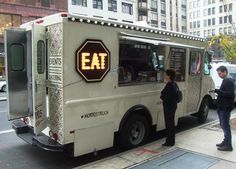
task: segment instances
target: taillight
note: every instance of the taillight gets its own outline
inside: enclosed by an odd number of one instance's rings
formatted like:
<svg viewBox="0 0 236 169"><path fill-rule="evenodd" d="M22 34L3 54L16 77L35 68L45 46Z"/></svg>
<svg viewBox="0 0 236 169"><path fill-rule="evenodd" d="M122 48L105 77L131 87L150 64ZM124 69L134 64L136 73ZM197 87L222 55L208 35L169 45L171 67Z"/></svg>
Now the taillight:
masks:
<svg viewBox="0 0 236 169"><path fill-rule="evenodd" d="M61 13L61 17L67 17L69 15L66 13Z"/></svg>
<svg viewBox="0 0 236 169"><path fill-rule="evenodd" d="M37 19L36 23L39 24L43 23L45 21L42 19L38 20Z"/></svg>

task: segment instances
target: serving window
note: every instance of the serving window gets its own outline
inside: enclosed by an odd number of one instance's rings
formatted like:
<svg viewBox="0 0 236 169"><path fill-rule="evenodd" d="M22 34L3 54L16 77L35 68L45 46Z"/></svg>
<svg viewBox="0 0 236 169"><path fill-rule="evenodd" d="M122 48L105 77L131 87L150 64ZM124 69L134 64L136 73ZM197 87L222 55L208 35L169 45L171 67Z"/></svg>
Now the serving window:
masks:
<svg viewBox="0 0 236 169"><path fill-rule="evenodd" d="M119 84L123 85L127 84L132 85L143 83L158 82L163 82L164 59L165 47L163 46L156 46L146 43L139 42L133 41L122 40L120 41L119 58Z"/></svg>

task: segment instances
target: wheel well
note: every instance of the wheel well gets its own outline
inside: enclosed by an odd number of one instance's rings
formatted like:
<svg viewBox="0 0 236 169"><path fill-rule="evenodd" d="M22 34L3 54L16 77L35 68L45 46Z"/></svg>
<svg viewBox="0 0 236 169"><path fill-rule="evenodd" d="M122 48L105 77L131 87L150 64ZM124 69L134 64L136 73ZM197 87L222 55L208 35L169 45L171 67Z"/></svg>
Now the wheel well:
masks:
<svg viewBox="0 0 236 169"><path fill-rule="evenodd" d="M200 107L202 103L202 102L204 99L208 100L208 101L210 108L213 104L213 100L210 95L205 95L201 101L201 103L199 105L199 110L200 108Z"/></svg>
<svg viewBox="0 0 236 169"><path fill-rule="evenodd" d="M127 111L121 120L119 127L119 131L121 131L127 119L132 116L138 114L143 116L147 119L148 123L148 125L149 123L151 127L152 123L152 118L149 110L143 105L138 105L134 106Z"/></svg>

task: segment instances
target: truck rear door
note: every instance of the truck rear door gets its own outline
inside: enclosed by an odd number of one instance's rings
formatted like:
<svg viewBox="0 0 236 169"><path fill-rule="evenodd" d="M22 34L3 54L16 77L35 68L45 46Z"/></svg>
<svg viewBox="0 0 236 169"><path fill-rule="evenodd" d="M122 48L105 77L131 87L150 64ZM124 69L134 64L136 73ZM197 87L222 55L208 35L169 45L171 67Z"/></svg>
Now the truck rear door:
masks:
<svg viewBox="0 0 236 169"><path fill-rule="evenodd" d="M27 64L27 31L23 29L17 28L19 29L9 29L5 31L5 40L6 72L7 80L8 102L8 119L11 120L20 118L28 116L30 112L28 105L28 91Z"/></svg>
<svg viewBox="0 0 236 169"><path fill-rule="evenodd" d="M46 50L45 31L45 27L41 25L34 23L32 29L32 77L33 105L34 129L34 133L37 135L38 134L44 129L45 129L47 125L46 108Z"/></svg>

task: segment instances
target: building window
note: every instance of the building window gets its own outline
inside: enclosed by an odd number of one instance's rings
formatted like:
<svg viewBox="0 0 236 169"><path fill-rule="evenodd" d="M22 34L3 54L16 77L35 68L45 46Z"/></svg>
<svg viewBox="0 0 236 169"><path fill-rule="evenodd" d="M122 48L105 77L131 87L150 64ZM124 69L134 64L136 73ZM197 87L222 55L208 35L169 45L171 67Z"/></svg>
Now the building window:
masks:
<svg viewBox="0 0 236 169"><path fill-rule="evenodd" d="M133 5L131 4L126 3L122 2L122 12L130 15L133 15Z"/></svg>
<svg viewBox="0 0 236 169"><path fill-rule="evenodd" d="M219 17L219 24L222 24L223 22L223 17Z"/></svg>
<svg viewBox="0 0 236 169"><path fill-rule="evenodd" d="M197 21L197 28L200 28L200 21Z"/></svg>
<svg viewBox="0 0 236 169"><path fill-rule="evenodd" d="M215 25L215 18L212 18L212 25Z"/></svg>
<svg viewBox="0 0 236 169"><path fill-rule="evenodd" d="M232 15L229 15L229 23L232 23Z"/></svg>
<svg viewBox="0 0 236 169"><path fill-rule="evenodd" d="M219 28L219 33L223 34L221 33L223 33L223 28Z"/></svg>
<svg viewBox="0 0 236 169"><path fill-rule="evenodd" d="M232 26L228 27L228 34L232 34L232 27L230 27Z"/></svg>
<svg viewBox="0 0 236 169"><path fill-rule="evenodd" d="M208 36L212 36L212 30L210 28L208 31Z"/></svg>
<svg viewBox="0 0 236 169"><path fill-rule="evenodd" d="M153 12L151 12L151 20L157 21L158 20L157 15L157 13Z"/></svg>
<svg viewBox="0 0 236 169"><path fill-rule="evenodd" d="M224 34L227 34L227 27L224 27Z"/></svg>
<svg viewBox="0 0 236 169"><path fill-rule="evenodd" d="M50 0L41 0L41 5L44 7L50 7Z"/></svg>
<svg viewBox="0 0 236 169"><path fill-rule="evenodd" d="M103 9L103 4L102 0L93 0L93 8L98 9Z"/></svg>
<svg viewBox="0 0 236 169"><path fill-rule="evenodd" d="M229 6L229 11L232 11L232 3L230 3Z"/></svg>
<svg viewBox="0 0 236 169"><path fill-rule="evenodd" d="M223 11L223 6L221 6L223 5L219 6L219 13L222 13Z"/></svg>
<svg viewBox="0 0 236 169"><path fill-rule="evenodd" d="M203 14L205 16L207 16L207 11L208 13L207 9L204 9Z"/></svg>
<svg viewBox="0 0 236 169"><path fill-rule="evenodd" d="M204 19L204 27L208 26L207 25L207 19Z"/></svg>
<svg viewBox="0 0 236 169"><path fill-rule="evenodd" d="M72 5L75 5L87 7L87 0L72 0Z"/></svg>
<svg viewBox="0 0 236 169"><path fill-rule="evenodd" d="M157 0L152 0L151 3L151 9L155 11L157 11Z"/></svg>
<svg viewBox="0 0 236 169"><path fill-rule="evenodd" d="M208 8L208 15L211 15L211 8Z"/></svg>
<svg viewBox="0 0 236 169"><path fill-rule="evenodd" d="M227 5L224 5L224 12L227 12Z"/></svg>
<svg viewBox="0 0 236 169"><path fill-rule="evenodd" d="M204 30L204 36L207 37L208 35L207 34L207 30Z"/></svg>
<svg viewBox="0 0 236 169"><path fill-rule="evenodd" d="M117 0L108 0L108 10L111 11L117 12Z"/></svg>
<svg viewBox="0 0 236 169"><path fill-rule="evenodd" d="M165 1L161 1L161 14L164 14L165 16L166 12L166 5Z"/></svg>
<svg viewBox="0 0 236 169"><path fill-rule="evenodd" d="M198 10L197 13L197 18L201 17L200 16L200 10Z"/></svg>
<svg viewBox="0 0 236 169"><path fill-rule="evenodd" d="M211 19L208 19L208 26L211 26Z"/></svg>
<svg viewBox="0 0 236 169"><path fill-rule="evenodd" d="M212 29L212 35L215 35L215 29Z"/></svg>
<svg viewBox="0 0 236 169"><path fill-rule="evenodd" d="M225 16L224 17L224 23L227 23L227 18L229 17Z"/></svg>
<svg viewBox="0 0 236 169"><path fill-rule="evenodd" d="M208 0L208 4L211 4L211 0Z"/></svg>
<svg viewBox="0 0 236 169"><path fill-rule="evenodd" d="M212 10L212 15L216 14L215 13L215 7L213 7Z"/></svg>
<svg viewBox="0 0 236 169"><path fill-rule="evenodd" d="M12 27L19 27L21 23L21 17L18 15L2 14L0 14L0 35L2 35L5 29Z"/></svg>
<svg viewBox="0 0 236 169"><path fill-rule="evenodd" d="M190 22L190 29L192 29L192 22Z"/></svg>
<svg viewBox="0 0 236 169"><path fill-rule="evenodd" d="M193 27L196 28L196 21L193 22Z"/></svg>

